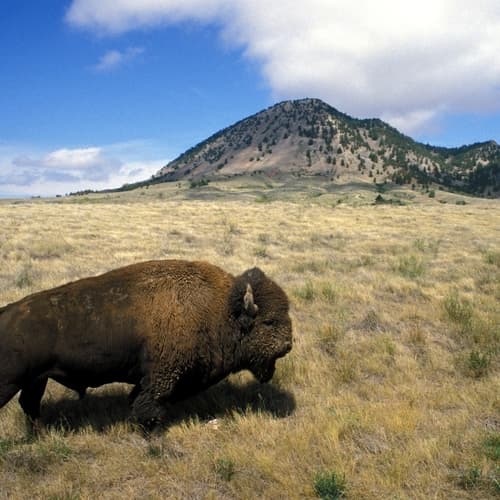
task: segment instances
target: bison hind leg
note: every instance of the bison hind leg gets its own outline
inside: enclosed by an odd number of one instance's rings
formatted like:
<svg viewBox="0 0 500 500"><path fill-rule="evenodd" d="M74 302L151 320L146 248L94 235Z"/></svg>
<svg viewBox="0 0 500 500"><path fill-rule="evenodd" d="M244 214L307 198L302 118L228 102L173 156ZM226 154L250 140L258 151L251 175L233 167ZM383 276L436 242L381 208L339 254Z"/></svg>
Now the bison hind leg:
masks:
<svg viewBox="0 0 500 500"><path fill-rule="evenodd" d="M27 417L27 423L30 430L35 430L39 427L40 409L40 403L46 387L48 379L46 378L37 379L26 385L22 388L19 402L23 410Z"/></svg>

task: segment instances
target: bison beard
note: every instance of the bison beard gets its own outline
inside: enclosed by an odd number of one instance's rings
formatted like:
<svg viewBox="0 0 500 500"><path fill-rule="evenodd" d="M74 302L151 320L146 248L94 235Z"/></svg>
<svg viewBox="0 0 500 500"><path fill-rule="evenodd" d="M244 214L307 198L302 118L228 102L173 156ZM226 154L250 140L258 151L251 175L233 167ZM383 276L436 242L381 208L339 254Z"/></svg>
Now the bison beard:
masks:
<svg viewBox="0 0 500 500"><path fill-rule="evenodd" d="M130 396L133 415L140 424L149 427L163 420L167 404L190 396L218 382L229 374L248 368L260 382L268 382L274 374L276 360L289 352L292 346L292 333L288 300L284 291L256 267L236 277L209 263L167 260L139 263L28 296L19 301L0 308L0 409L20 390L19 403L31 422L40 417L40 403L49 377L84 395L86 387L95 387L112 382L124 382L136 385Z"/></svg>

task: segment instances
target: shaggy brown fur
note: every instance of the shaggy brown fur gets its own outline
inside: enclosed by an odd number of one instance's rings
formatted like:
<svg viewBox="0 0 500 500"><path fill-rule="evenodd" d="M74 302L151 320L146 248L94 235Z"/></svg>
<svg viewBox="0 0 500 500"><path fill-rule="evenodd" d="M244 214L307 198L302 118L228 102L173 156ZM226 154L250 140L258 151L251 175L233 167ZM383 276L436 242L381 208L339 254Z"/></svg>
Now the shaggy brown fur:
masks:
<svg viewBox="0 0 500 500"><path fill-rule="evenodd" d="M114 270L100 276L84 279L32 295L0 309L0 409L21 389L19 402L28 417L33 421L40 416L40 403L49 377L81 393L88 387L96 387L113 381L136 384L131 396L133 415L143 425L155 424L164 416L166 404L192 395L239 370L248 369L263 383L273 376L276 359L288 353L292 346L291 322L288 313L288 300L283 290L256 267L236 277L209 263L167 260L140 263Z"/></svg>

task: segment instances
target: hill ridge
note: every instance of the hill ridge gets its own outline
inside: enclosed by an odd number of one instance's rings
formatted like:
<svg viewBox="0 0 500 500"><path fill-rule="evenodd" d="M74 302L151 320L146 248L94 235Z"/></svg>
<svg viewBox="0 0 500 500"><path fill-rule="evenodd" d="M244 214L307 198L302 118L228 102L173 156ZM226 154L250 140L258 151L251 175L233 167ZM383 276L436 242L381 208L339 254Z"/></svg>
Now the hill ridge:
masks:
<svg viewBox="0 0 500 500"><path fill-rule="evenodd" d="M361 181L377 183L392 183L429 188L432 184L473 194L496 196L500 195L500 147L494 140L449 148L420 143L378 118L353 118L317 98L282 101L222 129L189 149L159 170L150 181L154 183L172 181L224 178L246 174L264 173L270 176L290 175L295 176L320 175L331 181Z"/></svg>

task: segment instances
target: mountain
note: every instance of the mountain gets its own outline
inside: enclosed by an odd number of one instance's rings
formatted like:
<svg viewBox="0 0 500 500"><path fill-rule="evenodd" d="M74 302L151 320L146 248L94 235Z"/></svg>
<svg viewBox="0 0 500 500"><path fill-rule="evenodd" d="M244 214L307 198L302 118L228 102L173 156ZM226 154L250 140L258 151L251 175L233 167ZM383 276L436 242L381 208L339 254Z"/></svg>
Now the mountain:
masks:
<svg viewBox="0 0 500 500"><path fill-rule="evenodd" d="M478 195L500 196L500 146L493 141L455 148L432 147L415 141L379 119L358 119L350 117L318 99L303 99L279 103L218 132L185 152L165 166L145 184L188 179L195 181L225 178L237 175L263 173L273 177L323 175L328 181L390 183L427 187L437 185Z"/></svg>

